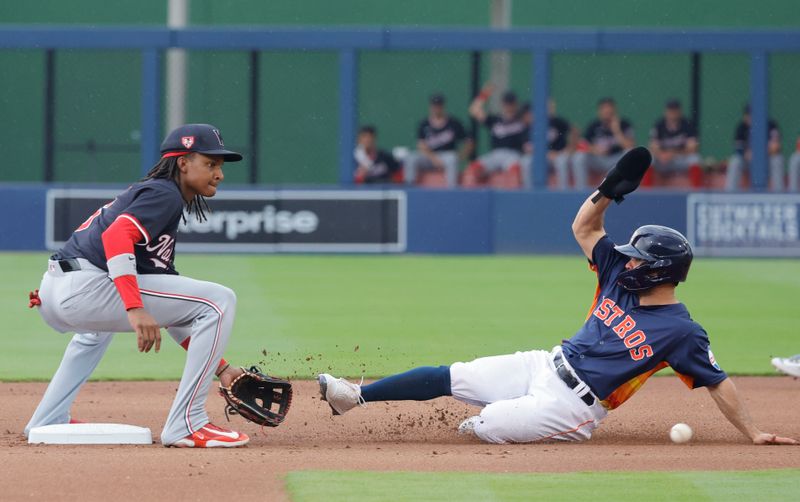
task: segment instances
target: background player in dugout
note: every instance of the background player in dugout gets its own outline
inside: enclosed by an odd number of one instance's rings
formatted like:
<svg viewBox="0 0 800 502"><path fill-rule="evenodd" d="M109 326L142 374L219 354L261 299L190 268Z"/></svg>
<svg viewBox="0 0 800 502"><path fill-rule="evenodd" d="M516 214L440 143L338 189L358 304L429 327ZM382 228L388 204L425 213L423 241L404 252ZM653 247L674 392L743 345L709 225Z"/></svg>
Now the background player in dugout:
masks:
<svg viewBox="0 0 800 502"><path fill-rule="evenodd" d="M652 159L644 148L636 148L628 154L637 161L613 168L598 190L581 205L572 226L574 236L598 277L598 293L585 323L573 337L550 351L536 350L455 363L450 366L421 367L362 386L325 374L319 375L320 392L335 414L343 414L357 405L372 401L427 400L447 395L482 408L481 413L464 421L458 429L491 443L522 443L548 439L569 440L588 440L609 411L623 404L656 372L670 365L689 388L706 387L724 416L755 444L798 444L795 440L763 432L756 427L734 385L714 359L705 330L691 318L686 307L675 298L676 285L686 279L693 256L688 242L678 231L650 224L636 230L628 244L615 246L604 230L604 215L612 200L620 201L637 187Z"/></svg>
<svg viewBox="0 0 800 502"><path fill-rule="evenodd" d="M548 167L553 170L556 176L556 189L568 189L569 171L569 163L576 141L575 134L569 122L556 114L556 105L554 99L548 99L548 119L547 142L548 146L547 155ZM529 189L532 185L530 178L534 152L532 143L528 141L525 145L525 153L521 161L522 166L523 186ZM527 125L529 130L534 127L534 116L532 106L527 102L523 107L523 118Z"/></svg>
<svg viewBox="0 0 800 502"><path fill-rule="evenodd" d="M389 183L393 181L401 166L391 153L379 148L377 144L377 128L372 125L364 125L359 130L354 156L356 163L356 169L354 175L355 183Z"/></svg>
<svg viewBox="0 0 800 502"><path fill-rule="evenodd" d="M404 176L406 183L413 184L417 182L417 175L419 170L438 170L444 172L447 186L451 188L457 186L459 160L466 159L472 150L472 141L468 137L461 121L449 114L446 109L446 100L444 94L436 93L429 97L429 115L419 123L417 130L417 147L416 151L409 152L404 161ZM459 143L463 144L459 153Z"/></svg>
<svg viewBox="0 0 800 502"><path fill-rule="evenodd" d="M725 190L734 191L740 188L743 172L750 169L752 154L750 138L751 128L751 110L748 103L743 109L741 121L737 125L734 135L734 153L728 161ZM768 119L767 129L768 139L768 146L769 186L772 191L784 191L784 160L781 151L781 137L778 125L773 119Z"/></svg>
<svg viewBox="0 0 800 502"><path fill-rule="evenodd" d="M490 151L482 155L468 166L464 174L464 185L473 186L482 183L490 172L501 170L516 172L522 180L521 163L525 144L529 138L529 130L519 106L516 94L512 91L505 91L501 98L501 114L487 113L484 108L487 100L491 95L494 87L488 83L472 102L469 108L470 116L486 127L490 134Z"/></svg>
<svg viewBox="0 0 800 502"><path fill-rule="evenodd" d="M617 163L624 153L635 145L633 128L629 120L618 115L615 99L608 97L598 100L597 111L597 118L587 126L577 151L574 155L572 161L572 168L574 185L575 189L585 189L588 185L588 176L591 171L605 174Z"/></svg>
<svg viewBox="0 0 800 502"><path fill-rule="evenodd" d="M653 154L653 166L658 173L667 176L677 173L689 171L691 177L701 177L700 164L701 160L698 151L699 144L695 125L683 115L682 107L680 101L676 99L671 99L666 102L663 116L655 122L650 132L650 148Z"/></svg>
<svg viewBox="0 0 800 502"><path fill-rule="evenodd" d="M205 404L212 378L217 375L226 388L243 370L231 366L221 358L232 331L236 302L235 292L221 285L180 276L174 267L174 249L178 226L185 213L204 221L207 207L204 197L213 197L223 179L222 163L241 161L242 155L225 149L219 130L207 124L193 124L180 127L171 132L161 145L162 158L142 180L134 184L88 218L72 235L64 247L51 257L37 294L31 293L31 306L37 305L45 322L58 331L76 333L68 344L60 365L25 430L26 436L32 427L71 422L70 408L79 390L99 363L116 332L136 332L139 352L159 351L161 342L160 327L166 327L171 337L187 350L187 359L180 383L161 435L164 446L197 447L240 447L249 441L248 435L210 425Z"/></svg>

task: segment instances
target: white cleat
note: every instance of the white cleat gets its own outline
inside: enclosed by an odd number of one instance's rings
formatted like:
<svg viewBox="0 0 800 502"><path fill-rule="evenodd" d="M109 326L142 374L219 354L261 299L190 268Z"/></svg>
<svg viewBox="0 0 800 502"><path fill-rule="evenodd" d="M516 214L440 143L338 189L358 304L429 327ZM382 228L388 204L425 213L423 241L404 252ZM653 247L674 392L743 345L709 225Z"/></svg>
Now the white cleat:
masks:
<svg viewBox="0 0 800 502"><path fill-rule="evenodd" d="M788 375L795 377L800 378L800 354L798 354L788 358L780 358L776 357L771 360L772 365L779 371Z"/></svg>
<svg viewBox="0 0 800 502"><path fill-rule="evenodd" d="M323 400L327 401L331 408L334 415L341 415L358 405L365 406L365 402L361 396L361 389L359 385L349 382L342 378L336 378L329 374L320 374L318 377L320 388L320 393Z"/></svg>
<svg viewBox="0 0 800 502"><path fill-rule="evenodd" d="M476 435L474 430L477 424L480 423L480 416L473 416L468 418L461 423L458 428L458 435Z"/></svg>

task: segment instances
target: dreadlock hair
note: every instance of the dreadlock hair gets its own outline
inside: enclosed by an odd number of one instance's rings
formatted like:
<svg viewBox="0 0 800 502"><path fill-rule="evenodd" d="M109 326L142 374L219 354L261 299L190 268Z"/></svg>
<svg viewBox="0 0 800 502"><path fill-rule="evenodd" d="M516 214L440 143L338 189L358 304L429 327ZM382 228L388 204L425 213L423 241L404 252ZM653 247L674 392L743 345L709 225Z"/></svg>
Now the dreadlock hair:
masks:
<svg viewBox="0 0 800 502"><path fill-rule="evenodd" d="M178 180L180 173L178 166L178 157L162 157L150 170L141 181L145 181L151 179L169 179L178 184ZM206 213L211 211L205 198L198 194L185 204L185 211L182 215L183 222L186 223L186 214L194 214L198 222L203 222L207 220ZM193 152L186 155L193 155Z"/></svg>

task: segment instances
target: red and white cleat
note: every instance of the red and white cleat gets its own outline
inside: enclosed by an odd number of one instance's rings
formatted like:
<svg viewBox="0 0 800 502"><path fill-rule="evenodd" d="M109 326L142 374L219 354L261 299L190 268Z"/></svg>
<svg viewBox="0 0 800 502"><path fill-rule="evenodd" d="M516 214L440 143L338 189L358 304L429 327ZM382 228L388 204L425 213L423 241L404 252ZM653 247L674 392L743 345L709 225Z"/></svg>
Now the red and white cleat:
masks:
<svg viewBox="0 0 800 502"><path fill-rule="evenodd" d="M246 434L221 428L209 423L194 433L184 438L166 446L178 447L197 448L230 447L238 447L246 445L249 441L249 437Z"/></svg>

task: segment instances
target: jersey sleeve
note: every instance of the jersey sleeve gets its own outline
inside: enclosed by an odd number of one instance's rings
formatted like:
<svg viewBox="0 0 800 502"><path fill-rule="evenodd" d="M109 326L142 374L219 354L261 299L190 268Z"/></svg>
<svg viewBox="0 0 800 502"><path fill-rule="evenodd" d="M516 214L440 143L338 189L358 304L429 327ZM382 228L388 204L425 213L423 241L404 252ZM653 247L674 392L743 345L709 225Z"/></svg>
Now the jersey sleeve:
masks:
<svg viewBox="0 0 800 502"><path fill-rule="evenodd" d="M498 116L493 114L489 114L484 122L484 126L488 129L490 129L500 120Z"/></svg>
<svg viewBox="0 0 800 502"><path fill-rule="evenodd" d="M690 388L695 388L718 384L727 378L727 374L719 366L710 347L710 343L706 332L699 327L683 339L677 347L666 359L672 368L679 374L686 385Z"/></svg>
<svg viewBox="0 0 800 502"><path fill-rule="evenodd" d="M616 280L617 276L624 266L627 260L625 256L615 250L614 245L610 238L606 235L599 240L593 249L590 264L592 269L595 270L598 276L598 281L601 287L604 287L611 282Z"/></svg>
<svg viewBox="0 0 800 502"><path fill-rule="evenodd" d="M121 213L119 217L129 219L141 231L145 243L158 236L175 215L183 210L183 202L180 196L171 191L154 187L147 187L137 194L133 201Z"/></svg>

